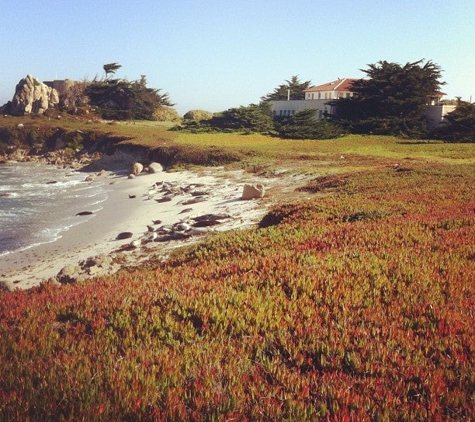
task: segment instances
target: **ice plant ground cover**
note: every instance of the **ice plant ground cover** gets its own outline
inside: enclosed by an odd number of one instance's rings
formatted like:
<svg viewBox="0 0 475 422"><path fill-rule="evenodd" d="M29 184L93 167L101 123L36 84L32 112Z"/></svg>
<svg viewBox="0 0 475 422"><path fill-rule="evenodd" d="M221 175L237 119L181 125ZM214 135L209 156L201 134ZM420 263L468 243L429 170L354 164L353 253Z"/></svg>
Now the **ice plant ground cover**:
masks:
<svg viewBox="0 0 475 422"><path fill-rule="evenodd" d="M300 421L467 421L475 418L475 148L469 145L401 143L391 138L350 138L330 142L284 143L259 137L223 137L222 144L244 151L253 150L261 167L268 162L292 165L298 160L300 171L315 171L316 177L298 192L304 200L281 201L262 221L259 228L216 235L204 243L144 270L60 288L48 283L29 291L2 292L0 298L0 421L65 421L76 420L99 421Z"/></svg>

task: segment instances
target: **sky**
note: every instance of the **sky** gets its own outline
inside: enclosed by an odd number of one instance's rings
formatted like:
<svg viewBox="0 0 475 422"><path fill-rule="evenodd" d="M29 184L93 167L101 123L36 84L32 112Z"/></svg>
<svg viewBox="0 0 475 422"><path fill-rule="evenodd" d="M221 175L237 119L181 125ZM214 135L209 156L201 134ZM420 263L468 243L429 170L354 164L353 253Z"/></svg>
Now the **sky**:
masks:
<svg viewBox="0 0 475 422"><path fill-rule="evenodd" d="M294 76L313 85L319 85L343 77L359 78L365 76L361 69L383 60L404 64L424 59L434 61L442 70L443 91L449 99L459 97L467 101L475 101L475 1L468 0L266 0L0 0L0 26L2 33L0 44L0 106L13 98L16 84L29 73L41 81L59 79L86 80L104 77L103 64L116 62L122 66L116 73L115 77L136 80L145 74L148 87L159 89L161 94L167 93L179 114L198 109L216 112L255 103Z"/></svg>

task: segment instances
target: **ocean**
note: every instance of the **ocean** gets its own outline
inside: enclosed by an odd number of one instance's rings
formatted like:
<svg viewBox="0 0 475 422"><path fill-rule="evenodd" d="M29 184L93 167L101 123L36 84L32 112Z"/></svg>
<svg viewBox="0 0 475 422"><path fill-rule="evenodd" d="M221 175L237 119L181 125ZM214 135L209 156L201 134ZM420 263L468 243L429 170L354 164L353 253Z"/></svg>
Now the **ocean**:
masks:
<svg viewBox="0 0 475 422"><path fill-rule="evenodd" d="M80 224L93 216L77 216L76 214L85 211L96 212L102 208L101 203L107 199L107 192L102 182L98 181L91 183L86 182L87 173L76 172L69 169L60 169L55 166L32 163L7 163L0 165L0 256L42 244L52 242L59 238L64 231L75 225Z"/></svg>

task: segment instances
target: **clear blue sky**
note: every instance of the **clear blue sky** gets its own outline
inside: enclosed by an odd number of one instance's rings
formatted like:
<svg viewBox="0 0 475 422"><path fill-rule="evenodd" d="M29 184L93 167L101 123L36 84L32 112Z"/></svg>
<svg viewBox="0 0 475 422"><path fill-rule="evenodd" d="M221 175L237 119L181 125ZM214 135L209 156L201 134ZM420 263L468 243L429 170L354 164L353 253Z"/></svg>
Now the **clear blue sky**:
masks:
<svg viewBox="0 0 475 422"><path fill-rule="evenodd" d="M167 92L180 115L191 109L203 109L214 112L259 102L260 97L269 93L294 75L318 85L341 77L361 77L368 64L384 60L403 64L421 59L431 60L443 68L444 91L449 99L460 95L465 100L475 101L475 1L470 0L274 0L12 0L0 0L0 26L2 33L0 44L0 105L12 99L17 82L29 73L42 80L63 79L90 79L103 75L102 65L116 61L123 66L115 76L135 80L146 74L148 86Z"/></svg>

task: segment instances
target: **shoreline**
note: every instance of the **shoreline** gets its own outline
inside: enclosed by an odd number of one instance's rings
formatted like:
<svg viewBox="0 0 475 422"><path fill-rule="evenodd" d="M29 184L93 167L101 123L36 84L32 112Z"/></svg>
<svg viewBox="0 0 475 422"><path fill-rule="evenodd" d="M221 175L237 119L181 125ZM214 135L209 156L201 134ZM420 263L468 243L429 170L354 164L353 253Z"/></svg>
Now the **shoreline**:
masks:
<svg viewBox="0 0 475 422"><path fill-rule="evenodd" d="M51 279L55 280L64 267L77 267L79 263L96 256L120 257L101 269L101 265L95 266L95 273L86 274L85 278L103 275L110 275L122 268L137 267L137 263L153 259L165 258L172 249L183 245L202 240L208 232L250 227L258 223L265 213L269 202L267 197L249 200L241 200L244 183L263 183L263 181L241 171L228 172L221 168L209 168L196 172L187 171L175 172L142 173L132 179L117 173L107 173L100 176L108 197L102 204L102 209L95 213L85 221L62 232L56 241L0 256L0 282L8 289L29 289ZM191 236L179 234L181 240L162 241L156 233L161 227L168 229L175 224L193 222L192 218L210 214L225 216L218 224L187 231ZM163 201L164 186L176 188L174 196ZM126 233L131 237L121 240L116 240L119 233ZM263 184L268 184L271 180L265 179ZM161 224L154 224L158 219Z"/></svg>

